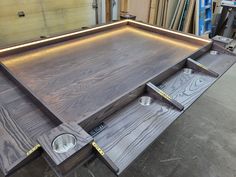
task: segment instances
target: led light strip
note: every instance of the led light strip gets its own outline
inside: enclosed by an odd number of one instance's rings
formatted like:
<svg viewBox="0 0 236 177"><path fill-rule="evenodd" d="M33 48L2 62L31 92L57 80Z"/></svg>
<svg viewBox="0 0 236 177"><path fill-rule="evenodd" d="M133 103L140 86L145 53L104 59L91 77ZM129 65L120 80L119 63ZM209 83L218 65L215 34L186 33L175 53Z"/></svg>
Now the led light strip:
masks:
<svg viewBox="0 0 236 177"><path fill-rule="evenodd" d="M27 47L38 44L55 40L60 39L67 37L69 37L75 35L82 34L87 32L94 31L98 29L100 29L112 26L124 23L128 23L129 22L144 26L154 29L157 29L161 31L165 31L170 33L175 34L189 38L190 38L201 41L209 43L211 42L211 40L203 39L198 37L192 36L178 32L173 31L166 29L154 26L139 22L133 20L127 19L128 20L124 20L116 22L109 24L104 25L92 28L80 31L75 32L62 35L41 40L28 43L15 46L7 48L2 49L1 48L0 53L7 52L12 50L19 49L25 47Z"/></svg>
<svg viewBox="0 0 236 177"><path fill-rule="evenodd" d="M186 37L201 41L210 43L211 41L212 40L205 39L198 37L193 36L178 32L162 28L155 26L150 25L136 21L130 20L127 21L133 23L140 25L148 27L153 29L157 29L161 31L165 31L170 33L175 34Z"/></svg>
<svg viewBox="0 0 236 177"><path fill-rule="evenodd" d="M94 31L98 29L100 29L112 26L119 24L126 23L128 22L128 20L124 20L122 21L121 21L113 23L100 26L84 30L75 32L62 35L41 40L28 43L15 46L3 49L0 50L0 53L9 51L25 47L28 47L29 46L38 44L51 41L64 38L67 37L69 37L75 35L82 34L87 32Z"/></svg>

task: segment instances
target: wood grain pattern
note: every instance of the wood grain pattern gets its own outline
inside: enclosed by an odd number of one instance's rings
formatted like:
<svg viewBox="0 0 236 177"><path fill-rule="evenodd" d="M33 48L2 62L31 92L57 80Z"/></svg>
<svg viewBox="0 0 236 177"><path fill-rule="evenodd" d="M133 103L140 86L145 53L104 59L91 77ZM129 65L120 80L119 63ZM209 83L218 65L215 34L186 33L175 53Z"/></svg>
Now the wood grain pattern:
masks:
<svg viewBox="0 0 236 177"><path fill-rule="evenodd" d="M107 124L108 128L98 135L95 139L113 161L119 168L121 173L132 161L156 139L178 116L182 113L165 103L157 100L150 106L146 107L141 106L138 102L138 99L111 117L109 117L107 122L104 122ZM191 105L216 79L199 73L195 73L194 75L186 75L180 72L175 75L163 83L160 87L173 98L185 106L185 109Z"/></svg>
<svg viewBox="0 0 236 177"><path fill-rule="evenodd" d="M203 56L199 58L198 62L206 66L211 69L220 74L220 76L226 72L230 67L231 66L236 62L236 57L228 54L221 53L221 52L217 55L212 55L208 52L203 55Z"/></svg>
<svg viewBox="0 0 236 177"><path fill-rule="evenodd" d="M56 125L50 121L26 96L21 90L17 87L6 77L0 71L0 167L5 175L10 173L17 169L20 166L24 164L26 160L30 158L27 154L37 143L35 140L39 133L50 130L52 128Z"/></svg>
<svg viewBox="0 0 236 177"><path fill-rule="evenodd" d="M87 38L66 42L61 46L51 46L43 49L35 50L11 57L7 57L3 63L15 74L37 95L47 104L52 111L57 113L63 118L65 122L75 121L82 124L85 119L88 119L102 108L123 95L137 88L154 75L156 75L172 65L182 60L187 56L199 49L199 47L188 43L171 40L165 36L160 35L133 28L128 26L101 33L95 35L91 35ZM92 120L89 122L94 125Z"/></svg>
<svg viewBox="0 0 236 177"><path fill-rule="evenodd" d="M0 167L3 171L4 175L10 172L14 166L18 163L23 159L27 158L27 152L34 147L34 143L27 137L23 131L10 117L9 113L5 108L1 106L0 109L0 138L1 136L0 143L0 157L1 155Z"/></svg>
<svg viewBox="0 0 236 177"><path fill-rule="evenodd" d="M169 105L156 99L152 105L145 108L139 104L138 99L133 102L113 115L107 118L105 122L107 128L95 137L95 139L113 161L120 169L119 174L137 157L182 113L183 112L179 112ZM197 71L193 74L186 74L180 71L162 82L158 87L167 93L178 102L185 106L185 110L208 88L218 79L204 74ZM236 58L233 56L229 56L225 54L220 54L216 56L213 56L207 53L200 57L199 62L214 70L221 75L236 62Z"/></svg>
<svg viewBox="0 0 236 177"><path fill-rule="evenodd" d="M45 133L39 137L38 136L38 140L42 147L47 153L56 165L60 165L62 163L67 159L72 156L86 146L87 146L92 142L93 138L83 130L80 126L75 123L65 123ZM55 138L60 135L65 133L69 133L75 136L76 138L76 146L72 149L67 152L63 153L58 153L53 151L52 147L52 143Z"/></svg>

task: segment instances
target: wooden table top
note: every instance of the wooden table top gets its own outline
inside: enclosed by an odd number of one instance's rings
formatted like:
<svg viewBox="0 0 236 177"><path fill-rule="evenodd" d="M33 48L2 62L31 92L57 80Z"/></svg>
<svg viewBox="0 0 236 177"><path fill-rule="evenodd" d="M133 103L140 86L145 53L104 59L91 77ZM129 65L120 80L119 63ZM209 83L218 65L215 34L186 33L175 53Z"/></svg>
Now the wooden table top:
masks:
<svg viewBox="0 0 236 177"><path fill-rule="evenodd" d="M44 47L14 55L5 58L3 62L8 69L24 82L25 85L47 104L49 108L61 116L65 122L75 121L79 123L83 121L100 109L114 100L139 86L147 80L177 63L196 51L201 47L197 45L165 36L129 26L121 27L101 32L80 38Z"/></svg>

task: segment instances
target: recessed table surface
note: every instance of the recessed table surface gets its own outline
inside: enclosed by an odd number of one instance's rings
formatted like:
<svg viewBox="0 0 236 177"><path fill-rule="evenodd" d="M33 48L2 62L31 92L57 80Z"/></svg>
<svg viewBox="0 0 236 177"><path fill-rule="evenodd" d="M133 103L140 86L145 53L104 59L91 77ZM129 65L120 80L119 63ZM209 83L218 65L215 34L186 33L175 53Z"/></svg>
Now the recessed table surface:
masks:
<svg viewBox="0 0 236 177"><path fill-rule="evenodd" d="M145 81L179 62L201 48L202 46L181 40L173 38L127 25L120 27L75 39L9 56L4 58L3 64L15 75L52 110L62 117L65 122L75 121L80 123L98 110L107 105L117 98L141 85Z"/></svg>

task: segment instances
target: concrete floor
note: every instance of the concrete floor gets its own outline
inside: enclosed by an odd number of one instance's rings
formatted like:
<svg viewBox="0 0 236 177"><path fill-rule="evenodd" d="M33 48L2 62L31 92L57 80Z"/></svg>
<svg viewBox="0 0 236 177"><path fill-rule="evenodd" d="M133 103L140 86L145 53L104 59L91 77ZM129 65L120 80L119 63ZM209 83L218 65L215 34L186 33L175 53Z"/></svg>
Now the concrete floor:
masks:
<svg viewBox="0 0 236 177"><path fill-rule="evenodd" d="M236 65L235 65L220 79L180 117L135 161L121 176L124 177L236 177ZM15 177L54 177L54 174L46 164L43 159L39 158L37 160L23 168L18 173L13 175ZM79 167L76 173L69 175L75 177L115 177L106 166L102 164L99 160L95 160L84 167Z"/></svg>

